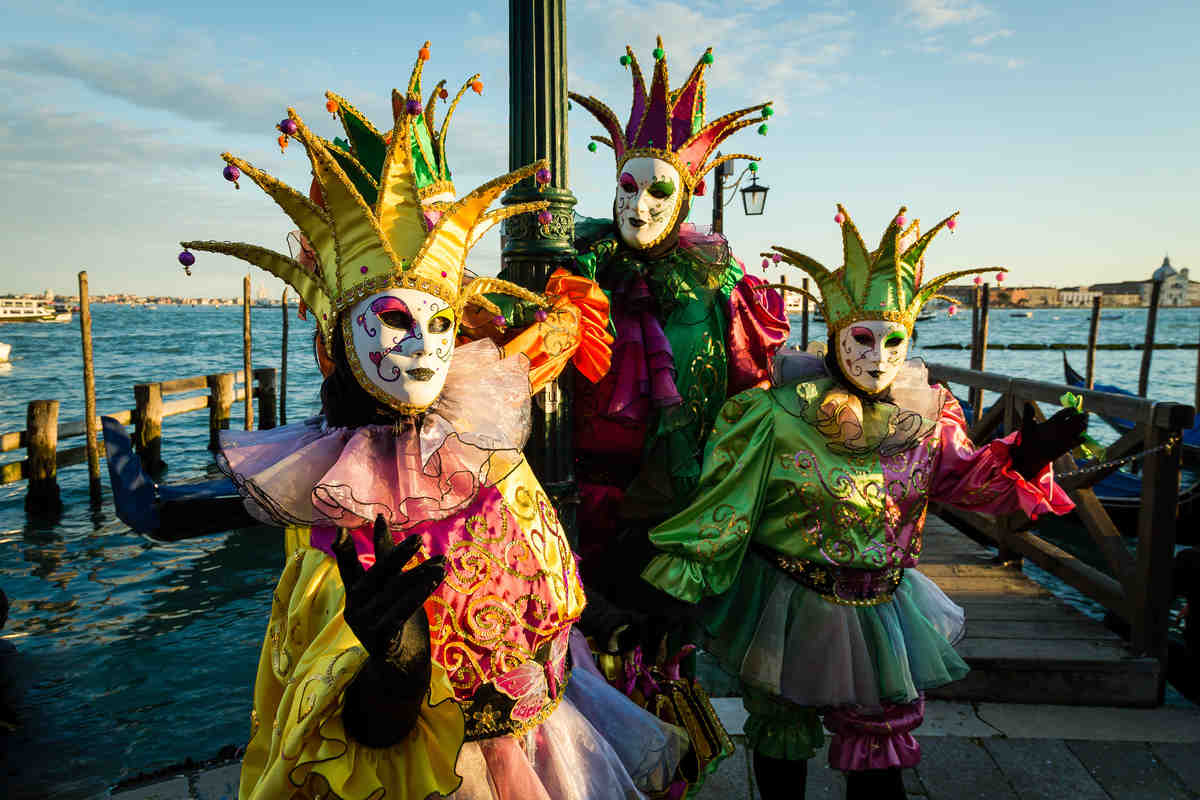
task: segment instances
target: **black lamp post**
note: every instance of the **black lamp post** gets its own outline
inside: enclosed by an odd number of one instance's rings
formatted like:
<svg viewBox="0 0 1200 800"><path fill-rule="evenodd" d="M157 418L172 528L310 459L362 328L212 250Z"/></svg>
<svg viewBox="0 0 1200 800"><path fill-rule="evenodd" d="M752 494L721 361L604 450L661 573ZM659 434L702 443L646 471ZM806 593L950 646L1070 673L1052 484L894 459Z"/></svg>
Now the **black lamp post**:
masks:
<svg viewBox="0 0 1200 800"><path fill-rule="evenodd" d="M757 185L757 162L751 162L733 182L728 180L733 172L731 162L727 161L715 167L714 174L712 229L713 233L723 233L724 206L728 204L725 198L725 191L735 189L748 172L752 175L752 184L741 189L744 210L747 215L763 215L768 187ZM721 155L718 151L717 158Z"/></svg>

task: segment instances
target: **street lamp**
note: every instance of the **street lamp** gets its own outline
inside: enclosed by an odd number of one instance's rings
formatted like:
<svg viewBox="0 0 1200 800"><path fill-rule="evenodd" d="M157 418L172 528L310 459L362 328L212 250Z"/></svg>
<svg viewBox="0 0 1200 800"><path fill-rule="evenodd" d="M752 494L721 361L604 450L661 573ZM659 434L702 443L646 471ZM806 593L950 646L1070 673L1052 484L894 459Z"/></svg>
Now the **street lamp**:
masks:
<svg viewBox="0 0 1200 800"><path fill-rule="evenodd" d="M751 162L739 175L736 180L729 181L733 171L731 162L727 161L718 165L714 171L714 181L712 223L712 232L723 233L724 207L734 200L732 196L726 201L724 191L736 189L748 172L752 177L752 184L741 190L744 210L747 215L761 215L764 210L768 187L757 184L757 162ZM721 154L717 152L718 159Z"/></svg>
<svg viewBox="0 0 1200 800"><path fill-rule="evenodd" d="M757 185L757 174L755 169L751 169L752 185L741 189L744 210L746 215L763 215L768 187ZM751 167L758 166L753 161Z"/></svg>

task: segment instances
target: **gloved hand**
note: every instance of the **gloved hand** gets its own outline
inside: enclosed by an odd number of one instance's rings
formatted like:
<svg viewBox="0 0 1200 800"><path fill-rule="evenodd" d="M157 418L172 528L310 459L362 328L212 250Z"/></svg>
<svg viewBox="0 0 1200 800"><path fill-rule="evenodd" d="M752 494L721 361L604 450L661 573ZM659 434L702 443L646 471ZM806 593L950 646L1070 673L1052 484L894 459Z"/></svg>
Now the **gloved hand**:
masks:
<svg viewBox="0 0 1200 800"><path fill-rule="evenodd" d="M1073 449L1083 441L1083 434L1087 426L1087 414L1079 412L1073 408L1064 408L1042 423L1035 422L1033 405L1027 403L1024 408L1023 418L1020 430L1020 442L1010 452L1014 470L1027 480L1034 480L1046 466L1059 456Z"/></svg>
<svg viewBox="0 0 1200 800"><path fill-rule="evenodd" d="M389 747L402 739L415 725L421 703L429 687L431 673L429 629L423 603L444 579L444 558L437 556L405 572L404 567L420 547L420 537L412 536L396 545L381 514L374 524L375 563L368 572L359 561L350 533L341 529L333 548L346 593L344 619L369 654L368 660L346 690L343 721L348 734L367 747Z"/></svg>

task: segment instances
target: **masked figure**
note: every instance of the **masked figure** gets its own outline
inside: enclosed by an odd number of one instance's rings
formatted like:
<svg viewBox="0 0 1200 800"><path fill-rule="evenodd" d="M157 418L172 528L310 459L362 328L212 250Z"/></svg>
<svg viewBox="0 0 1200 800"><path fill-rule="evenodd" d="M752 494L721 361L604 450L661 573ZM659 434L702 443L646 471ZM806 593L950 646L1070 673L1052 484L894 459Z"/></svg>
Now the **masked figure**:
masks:
<svg viewBox="0 0 1200 800"><path fill-rule="evenodd" d="M310 265L253 245L210 241L184 243L185 248L230 254L267 270L293 286L313 314L331 363L322 391L325 416L268 431L226 434L220 460L255 516L287 527L287 562L275 593L260 661L239 796L249 798L309 797L425 799L438 794L466 798L625 798L665 789L688 742L682 730L658 721L605 683L571 629L586 604L572 554L551 504L521 454L530 426L530 361L521 354L508 355L489 340L458 342L458 328L471 307L498 313L485 294L508 293L540 306L555 302L494 278L463 279L466 253L485 231L502 218L543 209L544 201L487 210L506 188L546 167L544 161L510 173L433 210L423 202L413 122L423 109L411 82L408 96L394 93L395 120L373 175L355 168L370 157L357 126L364 118L337 98L353 151L320 139L292 109L280 130L302 145L313 168L320 204L230 154L224 159L269 194L302 231Z"/></svg>
<svg viewBox="0 0 1200 800"><path fill-rule="evenodd" d="M631 71L634 101L625 124L600 100L571 93L570 98L598 118L608 136L592 138L613 149L616 161L612 219L577 219L578 273L595 279L611 298L615 338L612 367L598 384L577 386L573 409L577 471L581 485L580 538L585 579L615 596L624 592L613 584L635 577L637 552L649 557L645 531L688 503L699 479L703 444L726 398L752 386L769 385L772 357L789 332L781 297L773 291L755 291L763 282L746 275L722 235L703 234L685 221L694 195L702 195L706 176L715 166L735 158L758 160L742 154L715 156L716 147L738 130L762 122L773 113L768 102L706 121L704 72L714 60L710 47L678 88L669 87L666 55L659 37L650 91L630 47L620 61Z"/></svg>
<svg viewBox="0 0 1200 800"><path fill-rule="evenodd" d="M922 722L924 690L960 679L968 670L952 647L965 630L963 612L917 570L927 505L931 500L987 513L1064 514L1074 506L1054 481L1048 463L1080 441L1086 418L1069 409L1037 426L1028 416L1022 430L978 448L969 440L960 406L944 387L930 385L923 362L905 359L916 315L946 281L981 270L964 270L926 281L922 256L946 220L921 237L916 223L905 229L904 210L890 224L877 251L870 252L840 205L845 264L834 272L794 251L775 247L785 260L813 276L830 332L827 358L798 354L780 362L791 378L772 388L746 391L725 403L707 447L699 490L693 504L650 532L654 545L662 551L642 574L647 581L681 600L700 604L707 645L742 682L757 781L764 799L802 797L806 762L823 744L822 720L831 733L830 765L847 773L849 797L883 800L905 796L899 768L916 765L921 751L911 732Z"/></svg>

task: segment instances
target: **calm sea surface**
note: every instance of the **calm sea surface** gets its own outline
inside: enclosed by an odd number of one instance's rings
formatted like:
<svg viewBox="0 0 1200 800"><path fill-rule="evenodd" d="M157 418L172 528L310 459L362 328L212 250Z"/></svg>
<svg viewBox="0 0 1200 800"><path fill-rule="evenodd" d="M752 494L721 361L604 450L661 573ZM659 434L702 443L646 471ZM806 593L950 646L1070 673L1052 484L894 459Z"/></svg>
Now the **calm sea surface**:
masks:
<svg viewBox="0 0 1200 800"><path fill-rule="evenodd" d="M281 538L273 529L259 528L171 544L154 543L129 531L112 513L105 472L105 504L97 514L89 510L85 466L65 468L59 475L66 511L56 523L30 523L23 510L24 482L0 488L0 585L11 600L11 613L2 637L18 649L15 678L21 685L21 729L0 739L0 784L8 798L99 796L120 779L190 758L209 759L225 744L242 745L248 735L252 685L274 584L282 567ZM92 306L98 412L109 413L133 406L133 384L241 369L241 309ZM24 429L27 401L58 398L63 422L84 416L78 317L69 324L0 324L0 340L13 345L12 365L0 365L0 433ZM990 318L991 343L1085 341L1089 311L1048 309L1026 320L997 309ZM168 481L204 476L212 461L207 451L207 413L201 411L165 419L163 456L169 465ZM290 324L288 418L294 421L316 412L319 377L311 356L311 325L293 318ZM1196 350L1155 352L1150 387L1152 398L1192 403L1196 373ZM1059 352L991 351L988 370L1062 382ZM254 366L279 366L281 310L266 308L253 310ZM1141 352L1099 351L1096 379L1136 389ZM1200 309L1162 309L1159 316L1158 342L1195 343L1200 333ZM1146 310L1106 310L1099 335L1102 342L1141 342ZM920 324L918 345L968 341L969 313ZM969 352L918 348L913 352L931 361L967 367ZM1083 370L1084 352L1068 353L1077 368ZM824 339L824 326L814 323L809 336ZM1092 434L1111 441L1097 419ZM19 451L0 455L0 462L22 457ZM241 405L234 406L234 422L241 420Z"/></svg>

